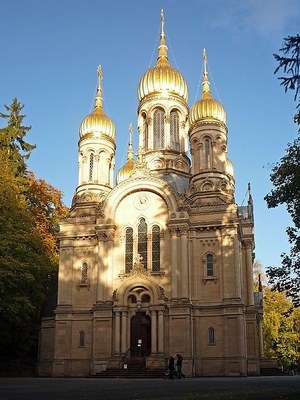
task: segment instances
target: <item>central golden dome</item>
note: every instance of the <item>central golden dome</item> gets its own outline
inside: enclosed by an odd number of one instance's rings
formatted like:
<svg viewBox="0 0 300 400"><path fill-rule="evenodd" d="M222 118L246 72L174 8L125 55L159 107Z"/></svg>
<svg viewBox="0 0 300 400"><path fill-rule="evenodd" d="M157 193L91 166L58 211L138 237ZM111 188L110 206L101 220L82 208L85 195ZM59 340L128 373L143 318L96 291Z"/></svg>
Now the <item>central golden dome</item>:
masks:
<svg viewBox="0 0 300 400"><path fill-rule="evenodd" d="M138 90L138 97L139 101L152 94L171 93L180 96L187 102L188 98L188 89L186 81L180 72L169 64L167 53L168 48L165 43L164 20L163 9L161 13L162 29L160 39L160 45L158 48L158 57L156 65L145 72L139 83Z"/></svg>
<svg viewBox="0 0 300 400"><path fill-rule="evenodd" d="M97 93L95 101L95 106L93 112L86 116L81 123L79 133L81 139L90 136L98 137L103 136L107 137L114 141L115 139L115 126L111 119L106 115L104 114L102 104L102 89L101 85L102 75L102 70L100 65L97 70L98 76L98 84Z"/></svg>

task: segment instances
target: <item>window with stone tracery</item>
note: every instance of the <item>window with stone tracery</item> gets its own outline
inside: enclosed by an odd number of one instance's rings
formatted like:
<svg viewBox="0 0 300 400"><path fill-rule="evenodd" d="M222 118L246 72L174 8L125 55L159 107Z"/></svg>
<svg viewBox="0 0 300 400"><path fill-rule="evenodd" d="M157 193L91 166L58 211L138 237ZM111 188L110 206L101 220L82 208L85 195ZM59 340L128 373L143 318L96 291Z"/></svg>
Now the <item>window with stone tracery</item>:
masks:
<svg viewBox="0 0 300 400"><path fill-rule="evenodd" d="M88 264L85 262L83 262L81 268L81 282L82 284L86 284L88 280Z"/></svg>
<svg viewBox="0 0 300 400"><path fill-rule="evenodd" d="M206 276L211 277L209 276L214 276L214 271L213 258L213 254L207 254L206 257Z"/></svg>
<svg viewBox="0 0 300 400"><path fill-rule="evenodd" d="M155 271L159 271L160 269L160 228L158 225L154 225L152 229L152 270Z"/></svg>
<svg viewBox="0 0 300 400"><path fill-rule="evenodd" d="M148 227L145 218L141 218L138 223L136 230L130 227L125 230L125 273L129 273L131 270L135 262L142 264L146 270L149 262L149 267L155 272L160 271L161 239L161 230L159 226L155 224L148 233ZM148 235L151 231L151 240L148 240Z"/></svg>
<svg viewBox="0 0 300 400"><path fill-rule="evenodd" d="M144 146L144 150L147 150L148 148L148 126L147 122L146 115L143 115L143 136Z"/></svg>
<svg viewBox="0 0 300 400"><path fill-rule="evenodd" d="M180 151L179 132L179 114L177 110L172 110L170 114L170 145L171 149L178 151Z"/></svg>
<svg viewBox="0 0 300 400"><path fill-rule="evenodd" d="M138 227L138 253L142 257L141 259L141 263L145 266L143 267L147 268L147 254L148 256L147 248L147 224L144 218L141 218Z"/></svg>
<svg viewBox="0 0 300 400"><path fill-rule="evenodd" d="M211 167L211 141L209 139L205 139L205 167L208 169L212 168Z"/></svg>
<svg viewBox="0 0 300 400"><path fill-rule="evenodd" d="M153 118L153 148L156 149L161 149L165 147L165 134L164 130L165 122L165 112L161 109L157 109L154 111Z"/></svg>
<svg viewBox="0 0 300 400"><path fill-rule="evenodd" d="M125 246L125 272L128 273L132 269L133 265L133 230L132 228L128 228L126 229Z"/></svg>
<svg viewBox="0 0 300 400"><path fill-rule="evenodd" d="M91 181L93 179L93 175L94 161L94 155L95 154L91 153L89 159L89 180Z"/></svg>

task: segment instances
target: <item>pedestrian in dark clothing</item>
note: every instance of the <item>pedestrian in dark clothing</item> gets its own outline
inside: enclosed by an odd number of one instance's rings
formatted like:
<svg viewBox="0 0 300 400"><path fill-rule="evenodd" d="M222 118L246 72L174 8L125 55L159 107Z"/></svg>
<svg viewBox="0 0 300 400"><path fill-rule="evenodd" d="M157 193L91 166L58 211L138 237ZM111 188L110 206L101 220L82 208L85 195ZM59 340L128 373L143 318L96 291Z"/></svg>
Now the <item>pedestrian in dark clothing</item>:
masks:
<svg viewBox="0 0 300 400"><path fill-rule="evenodd" d="M168 379L169 377L169 379L173 379L174 377L175 365L175 361L174 357L171 356L169 359L168 367L169 373Z"/></svg>
<svg viewBox="0 0 300 400"><path fill-rule="evenodd" d="M176 363L177 373L177 377L178 379L185 378L185 376L182 372L182 364L183 360L181 355L180 354L176 354L177 359Z"/></svg>

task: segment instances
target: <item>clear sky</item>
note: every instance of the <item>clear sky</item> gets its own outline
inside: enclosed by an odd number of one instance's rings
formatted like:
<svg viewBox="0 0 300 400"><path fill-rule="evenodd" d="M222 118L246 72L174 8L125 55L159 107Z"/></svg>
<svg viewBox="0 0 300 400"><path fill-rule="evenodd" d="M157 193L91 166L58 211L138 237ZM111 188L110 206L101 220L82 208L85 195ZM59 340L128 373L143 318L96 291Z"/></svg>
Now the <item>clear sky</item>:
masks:
<svg viewBox="0 0 300 400"><path fill-rule="evenodd" d="M284 207L269 211L263 199L272 186L269 179L271 167L284 153L287 143L297 136L297 127L293 122L296 104L293 100L293 93L285 93L274 73L276 65L273 55L281 48L284 37L300 33L300 0L85 0L0 0L0 111L16 97L25 105L25 125L33 125L26 139L37 146L30 159L29 166L36 175L63 191L65 204L70 206L78 180L77 155L78 131L82 119L92 111L97 81L96 69L100 63L103 69L104 109L114 122L117 130L116 173L126 160L129 122L133 123L135 151L137 148L137 87L142 74L156 61L161 7L165 12L165 24L170 63L179 69L188 82L190 107L200 96L203 63L202 58L203 47L207 50L209 76L213 96L222 103L227 113L228 139L228 154L235 168L236 190L236 202L241 206L247 189L247 183L251 182L255 209L256 257L266 266L280 263L280 254L289 248L285 231L290 221Z"/></svg>

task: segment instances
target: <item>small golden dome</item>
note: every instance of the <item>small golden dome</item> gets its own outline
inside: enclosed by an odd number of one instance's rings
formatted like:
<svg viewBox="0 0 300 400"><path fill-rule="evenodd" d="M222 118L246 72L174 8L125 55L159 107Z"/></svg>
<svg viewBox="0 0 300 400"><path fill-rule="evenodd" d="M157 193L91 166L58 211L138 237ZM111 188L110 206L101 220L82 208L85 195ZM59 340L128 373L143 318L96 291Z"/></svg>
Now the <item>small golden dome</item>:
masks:
<svg viewBox="0 0 300 400"><path fill-rule="evenodd" d="M160 39L160 45L158 48L158 57L156 65L145 72L139 83L138 90L138 96L139 102L149 95L159 93L166 93L164 92L175 94L181 97L186 101L188 100L188 89L186 81L180 72L169 64L167 53L168 48L165 43L164 22L164 15L162 9L161 16L162 27Z"/></svg>
<svg viewBox="0 0 300 400"><path fill-rule="evenodd" d="M106 136L114 140L115 138L115 126L111 119L103 113L102 98L102 89L101 85L102 75L102 70L100 65L97 70L98 76L98 84L97 93L95 101L95 106L93 112L86 116L81 123L79 133L81 139L87 135L98 136Z"/></svg>
<svg viewBox="0 0 300 400"><path fill-rule="evenodd" d="M226 125L226 113L221 103L212 97L210 91L210 83L208 80L208 74L206 68L206 64L207 62L206 57L206 53L205 48L203 53L204 63L204 67L203 80L202 84L203 88L201 99L199 100L191 107L189 116L191 125L199 121L205 120L212 121L217 121L221 122Z"/></svg>
<svg viewBox="0 0 300 400"><path fill-rule="evenodd" d="M133 170L135 165L134 158L134 153L132 147L132 136L133 130L132 125L131 123L129 127L130 137L128 149L127 161L125 165L121 167L117 174L116 179L116 181L117 185L123 181L129 178Z"/></svg>

